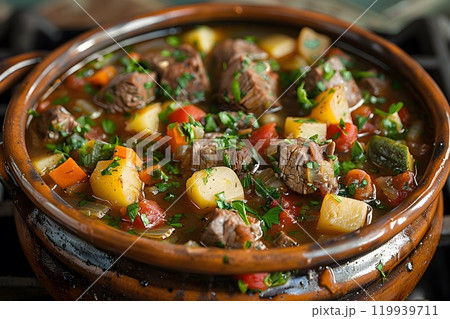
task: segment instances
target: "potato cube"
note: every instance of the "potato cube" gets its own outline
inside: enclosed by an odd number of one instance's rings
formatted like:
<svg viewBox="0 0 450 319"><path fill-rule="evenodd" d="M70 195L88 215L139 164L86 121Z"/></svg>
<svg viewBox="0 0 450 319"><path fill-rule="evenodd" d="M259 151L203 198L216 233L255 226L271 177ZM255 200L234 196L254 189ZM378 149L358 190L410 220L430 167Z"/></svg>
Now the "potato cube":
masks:
<svg viewBox="0 0 450 319"><path fill-rule="evenodd" d="M329 124L338 124L342 118L347 124L347 122L352 123L348 102L345 95L345 90L343 84L340 84L325 91L317 96L315 100L317 104L313 109L311 113L311 117L321 122L325 122Z"/></svg>
<svg viewBox="0 0 450 319"><path fill-rule="evenodd" d="M126 123L126 128L128 131L139 132L146 130L150 133L158 132L159 122L159 118L158 116L161 111L161 103L155 103L139 110L133 115L131 117Z"/></svg>
<svg viewBox="0 0 450 319"><path fill-rule="evenodd" d="M261 39L257 44L264 50L272 57L276 59L292 54L295 51L296 47L295 48L296 43L295 39L291 37L284 34L271 34Z"/></svg>
<svg viewBox="0 0 450 319"><path fill-rule="evenodd" d="M110 202L114 207L124 207L136 202L139 198L142 187L142 183L136 168L132 161L125 159L120 159L116 158L112 160L99 161L89 180L94 195Z"/></svg>
<svg viewBox="0 0 450 319"><path fill-rule="evenodd" d="M193 174L187 181L186 185L187 193L191 200L201 209L208 208L213 208L217 206L216 200L219 199L215 196L223 192L227 203L236 200L244 199L244 195L243 188L239 179L235 172L230 168L221 166L223 167L215 167L198 171Z"/></svg>
<svg viewBox="0 0 450 319"><path fill-rule="evenodd" d="M316 120L311 118L291 117L287 117L285 121L285 136L288 137L292 136L294 138L302 137L307 139L317 134L317 139L320 141L326 141L327 124L318 122Z"/></svg>
<svg viewBox="0 0 450 319"><path fill-rule="evenodd" d="M332 194L327 194L324 199L321 208L317 227L318 231L328 234L341 234L350 232L358 229L365 225L368 209L368 205L362 201L339 196Z"/></svg>

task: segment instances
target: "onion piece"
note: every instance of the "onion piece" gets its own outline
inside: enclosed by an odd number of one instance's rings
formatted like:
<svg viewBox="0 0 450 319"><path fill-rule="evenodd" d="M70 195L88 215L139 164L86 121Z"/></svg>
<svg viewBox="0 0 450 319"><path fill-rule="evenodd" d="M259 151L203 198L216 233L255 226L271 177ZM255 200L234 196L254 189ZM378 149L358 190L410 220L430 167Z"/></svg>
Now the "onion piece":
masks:
<svg viewBox="0 0 450 319"><path fill-rule="evenodd" d="M71 206L87 216L92 217L96 217L100 219L103 218L110 209L110 207L106 205L97 202L87 201L81 206L79 206L80 201L83 199L68 198L63 199Z"/></svg>
<svg viewBox="0 0 450 319"><path fill-rule="evenodd" d="M276 176L274 170L271 168L267 168L255 175L256 178L260 178L263 184L267 187L272 187L277 188L283 186L283 184L280 179Z"/></svg>
<svg viewBox="0 0 450 319"><path fill-rule="evenodd" d="M75 107L77 107L81 109L83 113L87 114L92 119L96 119L102 115L103 111L102 109L97 107L89 102L83 99L77 99L75 102Z"/></svg>
<svg viewBox="0 0 450 319"><path fill-rule="evenodd" d="M154 239L163 239L167 238L174 232L175 228L171 226L165 225L163 225L158 227L146 230L136 230L135 228L135 232L139 235L143 237Z"/></svg>

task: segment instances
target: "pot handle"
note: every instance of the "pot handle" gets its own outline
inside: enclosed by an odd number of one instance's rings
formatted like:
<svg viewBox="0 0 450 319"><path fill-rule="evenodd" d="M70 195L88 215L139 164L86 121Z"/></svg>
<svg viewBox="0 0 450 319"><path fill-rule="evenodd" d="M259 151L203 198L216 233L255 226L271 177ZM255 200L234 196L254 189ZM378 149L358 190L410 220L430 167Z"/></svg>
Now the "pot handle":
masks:
<svg viewBox="0 0 450 319"><path fill-rule="evenodd" d="M0 61L0 95L2 94L18 81L36 64L40 63L43 58L46 54L45 52L37 51L22 54Z"/></svg>

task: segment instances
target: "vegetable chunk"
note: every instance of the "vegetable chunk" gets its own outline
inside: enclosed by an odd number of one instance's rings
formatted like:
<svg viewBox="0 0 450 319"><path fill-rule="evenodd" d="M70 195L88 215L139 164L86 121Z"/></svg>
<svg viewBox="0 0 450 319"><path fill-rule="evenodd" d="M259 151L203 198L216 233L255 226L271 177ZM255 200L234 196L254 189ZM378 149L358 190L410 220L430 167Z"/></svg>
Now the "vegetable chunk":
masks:
<svg viewBox="0 0 450 319"><path fill-rule="evenodd" d="M414 160L409 151L408 146L386 137L376 136L376 135L371 138L367 147L367 154L368 158L371 162L379 167L387 169L393 173L397 173L414 170Z"/></svg>
<svg viewBox="0 0 450 319"><path fill-rule="evenodd" d="M78 165L71 157L59 166L51 171L50 171L49 175L60 188L66 188L73 185L87 180L88 176Z"/></svg>
<svg viewBox="0 0 450 319"><path fill-rule="evenodd" d="M109 201L114 206L118 207L127 206L137 201L142 188L142 183L139 177L137 170L132 161L115 157L113 160L99 161L90 179L90 184L92 188L94 195L98 197Z"/></svg>
<svg viewBox="0 0 450 319"><path fill-rule="evenodd" d="M327 136L327 125L324 123L320 123L315 120L311 118L287 117L285 121L285 136L289 136L292 134L292 138L297 138L301 137L307 139L317 134L317 139L320 141L325 141Z"/></svg>
<svg viewBox="0 0 450 319"><path fill-rule="evenodd" d="M261 39L258 43L260 47L264 50L269 53L269 55L276 59L292 54L295 50L296 43L295 39L283 34L271 34Z"/></svg>
<svg viewBox="0 0 450 319"><path fill-rule="evenodd" d="M332 194L327 194L324 199L321 207L319 220L318 222L317 229L321 232L328 234L341 234L350 232L361 228L365 223L368 210L368 205L361 201L343 197Z"/></svg>
<svg viewBox="0 0 450 319"><path fill-rule="evenodd" d="M215 168L206 169L195 172L187 181L186 185L187 193L191 200L201 209L208 208L213 208L217 206L216 201L218 198L215 196L223 192L226 201L229 202L236 200L244 199L244 192L240 180L234 171L227 167L213 167Z"/></svg>
<svg viewBox="0 0 450 319"><path fill-rule="evenodd" d="M126 129L130 131L139 132L144 130L148 130L150 134L158 131L159 123L159 119L158 115L159 115L162 109L160 103L154 103L136 112L134 117L133 115L130 120L126 122Z"/></svg>
<svg viewBox="0 0 450 319"><path fill-rule="evenodd" d="M312 117L321 122L327 122L330 124L338 124L342 118L346 122L351 122L351 117L348 102L345 95L345 91L344 86L341 84L327 90L316 97L316 101L318 105L312 110L311 117Z"/></svg>

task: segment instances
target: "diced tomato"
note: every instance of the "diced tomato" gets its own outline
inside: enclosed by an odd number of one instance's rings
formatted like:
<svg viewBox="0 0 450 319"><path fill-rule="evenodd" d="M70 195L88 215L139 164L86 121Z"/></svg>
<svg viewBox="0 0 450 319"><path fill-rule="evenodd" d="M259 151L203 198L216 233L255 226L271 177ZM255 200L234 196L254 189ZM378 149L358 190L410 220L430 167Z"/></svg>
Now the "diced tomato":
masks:
<svg viewBox="0 0 450 319"><path fill-rule="evenodd" d="M192 105L187 105L175 110L172 112L167 116L169 123L173 123L176 122L181 123L186 122L190 122L189 114L193 119L195 121L199 121L204 118L206 114L203 110L196 106Z"/></svg>
<svg viewBox="0 0 450 319"><path fill-rule="evenodd" d="M295 205L299 201L295 197L288 195L282 195L282 206L283 210L279 216L279 224L273 224L269 230L269 235L274 235L281 231L285 231L285 232L298 229L297 218L300 214L301 207ZM280 204L280 200L279 199L271 201L270 207L273 208Z"/></svg>
<svg viewBox="0 0 450 319"><path fill-rule="evenodd" d="M408 171L394 176L384 176L376 178L376 183L377 187L388 201L389 206L394 207L398 205L414 190L416 186L415 177L414 173Z"/></svg>
<svg viewBox="0 0 450 319"><path fill-rule="evenodd" d="M255 290L259 290L263 291L267 289L268 288L264 281L264 279L270 274L265 272L263 273L244 274L235 276L236 280L242 280L246 285L248 289Z"/></svg>
<svg viewBox="0 0 450 319"><path fill-rule="evenodd" d="M166 215L164 209L160 207L158 203L154 201L144 199L138 203L138 213L134 220L132 224L133 228L138 229L148 229L153 228L160 225L164 223ZM120 211L122 216L122 219L126 222L131 223L131 220L127 213L127 207L123 207Z"/></svg>
<svg viewBox="0 0 450 319"><path fill-rule="evenodd" d="M253 131L251 136L249 137L249 141L254 145L256 145L260 140L264 140L264 142L259 151L263 151L264 150L268 147L270 143L270 139L277 138L278 138L278 133L276 129L276 123L268 123Z"/></svg>
<svg viewBox="0 0 450 319"><path fill-rule="evenodd" d="M345 127L343 127L339 124L332 124L328 126L327 131L327 138L335 140L336 146L336 150L344 152L349 151L356 141L358 132L356 125L349 123L345 123Z"/></svg>
<svg viewBox="0 0 450 319"><path fill-rule="evenodd" d="M76 74L71 74L66 80L66 86L70 89L77 91L83 91L83 89L86 84L87 83L86 78L77 76Z"/></svg>
<svg viewBox="0 0 450 319"><path fill-rule="evenodd" d="M364 170L358 169L351 169L347 174L344 180L344 184L347 188L349 195L356 199L361 200L368 200L373 199L374 195L374 190L372 180L369 174L367 174Z"/></svg>

